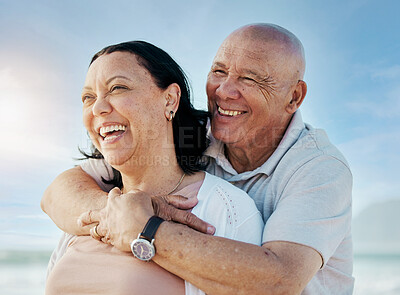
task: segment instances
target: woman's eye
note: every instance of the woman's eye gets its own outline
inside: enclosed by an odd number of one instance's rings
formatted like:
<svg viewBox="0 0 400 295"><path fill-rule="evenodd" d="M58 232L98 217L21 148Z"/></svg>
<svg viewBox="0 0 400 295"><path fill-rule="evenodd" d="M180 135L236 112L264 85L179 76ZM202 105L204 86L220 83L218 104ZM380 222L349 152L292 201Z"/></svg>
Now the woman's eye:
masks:
<svg viewBox="0 0 400 295"><path fill-rule="evenodd" d="M110 92L114 92L114 91L127 89L127 88L126 86L118 85L114 85L116 86L112 86L110 90Z"/></svg>
<svg viewBox="0 0 400 295"><path fill-rule="evenodd" d="M82 98L82 102L85 103L86 103L93 99L95 97L88 95L83 95Z"/></svg>

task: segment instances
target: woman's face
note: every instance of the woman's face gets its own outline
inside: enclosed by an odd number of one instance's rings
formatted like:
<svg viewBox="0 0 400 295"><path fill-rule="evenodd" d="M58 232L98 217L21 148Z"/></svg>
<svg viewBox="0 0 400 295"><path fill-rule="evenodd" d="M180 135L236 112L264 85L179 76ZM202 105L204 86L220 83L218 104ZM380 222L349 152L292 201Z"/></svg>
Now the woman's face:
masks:
<svg viewBox="0 0 400 295"><path fill-rule="evenodd" d="M165 115L166 95L155 83L150 73L139 64L135 55L127 52L115 52L110 54L102 55L93 62L89 68L82 93L83 109L83 118L84 124L94 145L103 155L108 163L114 166L119 166L130 160L145 161L145 157L152 157L151 152L162 144L160 138L167 123Z"/></svg>

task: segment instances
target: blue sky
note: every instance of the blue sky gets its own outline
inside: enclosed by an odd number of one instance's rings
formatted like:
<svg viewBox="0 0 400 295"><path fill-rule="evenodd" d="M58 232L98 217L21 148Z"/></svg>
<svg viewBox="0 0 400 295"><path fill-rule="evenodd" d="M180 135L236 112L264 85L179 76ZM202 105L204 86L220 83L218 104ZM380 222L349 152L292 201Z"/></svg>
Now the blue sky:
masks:
<svg viewBox="0 0 400 295"><path fill-rule="evenodd" d="M89 61L92 55L104 46L119 42L137 39L149 41L169 52L187 72L193 87L195 106L202 108L206 107L205 80L213 57L222 41L231 31L245 24L259 22L271 22L289 29L301 39L306 50L307 66L305 79L308 84L308 94L302 107L303 117L306 122L326 130L331 139L347 157L354 173L354 214L371 204L391 199L400 199L400 155L398 148L400 141L400 41L398 13L400 6L397 1L342 0L334 1L309 0L253 1L216 0L212 1L85 1L11 1L0 0L0 125L3 130L0 147L0 159L3 164L0 174L0 248L51 249L55 244L60 232L39 208L41 195L49 183L61 172L76 164L72 157L78 157L77 146L88 147L88 139L82 126L80 94Z"/></svg>

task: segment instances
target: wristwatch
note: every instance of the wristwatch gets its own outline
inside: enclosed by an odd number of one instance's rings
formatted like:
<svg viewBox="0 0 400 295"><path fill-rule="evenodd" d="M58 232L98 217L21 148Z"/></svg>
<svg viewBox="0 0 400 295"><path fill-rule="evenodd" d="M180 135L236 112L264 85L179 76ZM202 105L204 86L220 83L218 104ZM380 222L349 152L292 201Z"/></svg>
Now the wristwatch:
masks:
<svg viewBox="0 0 400 295"><path fill-rule="evenodd" d="M164 220L157 216L152 216L148 221L145 226L142 232L138 235L137 239L133 240L131 244L131 250L134 256L139 259L143 261L150 261L154 257L155 253L155 248L153 244L154 242L154 237L157 230L160 225Z"/></svg>

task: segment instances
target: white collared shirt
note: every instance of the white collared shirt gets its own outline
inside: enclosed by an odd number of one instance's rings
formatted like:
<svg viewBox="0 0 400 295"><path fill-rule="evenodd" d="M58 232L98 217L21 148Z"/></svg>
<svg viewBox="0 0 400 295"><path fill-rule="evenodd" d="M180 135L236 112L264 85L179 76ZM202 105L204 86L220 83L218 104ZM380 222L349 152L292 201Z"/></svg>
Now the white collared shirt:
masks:
<svg viewBox="0 0 400 295"><path fill-rule="evenodd" d="M315 129L308 124L304 124L299 110L294 115L283 138L275 151L266 162L254 170L241 173L237 173L225 156L223 143L218 141L211 137L211 144L205 154L209 159L208 172L225 179L248 193L254 200L263 217L265 224L263 235L263 243L271 241L288 241L308 246L316 250L323 259L323 265L301 294L352 294L354 283L352 275L351 204L352 175L344 157L330 142L325 132L320 129Z"/></svg>

